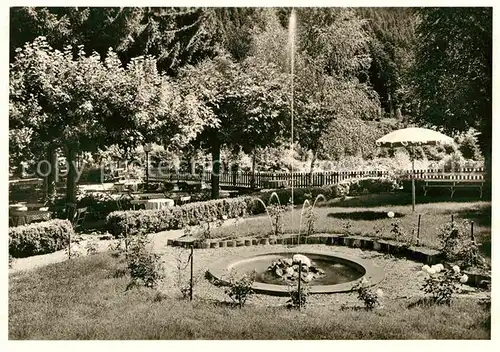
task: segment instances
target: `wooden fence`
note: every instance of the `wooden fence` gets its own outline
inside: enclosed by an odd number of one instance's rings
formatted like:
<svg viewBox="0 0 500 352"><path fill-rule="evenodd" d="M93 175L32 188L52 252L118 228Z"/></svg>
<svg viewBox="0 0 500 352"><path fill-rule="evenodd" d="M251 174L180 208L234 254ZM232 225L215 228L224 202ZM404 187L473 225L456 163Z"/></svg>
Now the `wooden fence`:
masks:
<svg viewBox="0 0 500 352"><path fill-rule="evenodd" d="M299 188L304 187L330 185L338 183L344 180L368 177L383 177L394 176L402 180L411 179L412 171L410 170L396 172L384 171L347 171L313 172L314 173L301 172L293 174L293 186ZM253 174L250 172L223 172L219 174L219 181L221 186L227 186L247 188L274 188L275 185L291 185L291 173L285 172L256 172ZM465 168L452 171L454 172L435 169L415 170L415 179L420 180L436 179L451 180L480 180L484 179L484 168ZM157 168L151 168L149 172L149 177L150 181L176 182L199 182L210 183L212 175L211 171L205 171L199 174L181 173L173 173Z"/></svg>

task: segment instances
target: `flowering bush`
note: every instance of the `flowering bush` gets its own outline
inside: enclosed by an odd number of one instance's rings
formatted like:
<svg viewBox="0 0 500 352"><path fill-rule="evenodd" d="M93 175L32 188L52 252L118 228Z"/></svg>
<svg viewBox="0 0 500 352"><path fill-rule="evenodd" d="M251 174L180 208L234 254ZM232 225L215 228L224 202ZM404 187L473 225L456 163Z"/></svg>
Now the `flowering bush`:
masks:
<svg viewBox="0 0 500 352"><path fill-rule="evenodd" d="M315 223L318 217L312 206L310 206L306 211L304 215L305 222L306 226L306 231L305 236L310 236L314 233L314 229Z"/></svg>
<svg viewBox="0 0 500 352"><path fill-rule="evenodd" d="M267 210L271 219L273 230L273 236L277 236L283 233L284 229L283 228L284 224L283 223L283 216L285 212L291 209L291 204L287 205L283 205L279 204L277 205L273 204L267 206Z"/></svg>
<svg viewBox="0 0 500 352"><path fill-rule="evenodd" d="M255 278L256 273L255 271L249 274L244 274L241 278L237 279L235 278L235 274L236 273L232 272L229 280L228 288L226 288L225 293L228 294L231 299L238 304L241 309L248 299L254 292L252 288Z"/></svg>
<svg viewBox="0 0 500 352"><path fill-rule="evenodd" d="M380 300L383 296L383 291L380 289L376 290L376 291L371 288L367 279L363 277L352 289L358 294L358 299L364 303L364 309L371 310L378 306L382 306Z"/></svg>
<svg viewBox="0 0 500 352"><path fill-rule="evenodd" d="M408 246L412 245L413 241L413 238L411 234L403 228L400 221L398 220L394 220L391 224L391 228L390 232L391 236L392 237L397 241L402 243Z"/></svg>
<svg viewBox="0 0 500 352"><path fill-rule="evenodd" d="M445 260L459 263L461 266L466 267L474 266L482 263L476 243L472 239L470 235L470 225L468 221L459 222L455 221L442 225L439 229L438 237L442 246L442 254Z"/></svg>
<svg viewBox="0 0 500 352"><path fill-rule="evenodd" d="M97 253L98 251L98 244L96 239L94 238L91 239L87 241L85 249L86 249L87 255L92 255Z"/></svg>
<svg viewBox="0 0 500 352"><path fill-rule="evenodd" d="M395 180L391 178L383 177L367 177L365 178L355 179L350 182L348 195L364 194L374 194L393 191L399 188L399 186Z"/></svg>
<svg viewBox="0 0 500 352"><path fill-rule="evenodd" d="M157 254L150 252L146 247L149 241L146 235L139 235L130 240L128 248L127 263L128 270L131 277L131 281L127 287L127 289L134 286L143 285L150 288L156 287L160 280L164 278L163 265L161 261L161 257Z"/></svg>
<svg viewBox="0 0 500 352"><path fill-rule="evenodd" d="M346 220L343 222L344 234L349 236L353 234L352 229L352 224L350 220Z"/></svg>
<svg viewBox="0 0 500 352"><path fill-rule="evenodd" d="M454 266L450 269L446 270L442 264L438 264L431 267L427 265L422 266L422 271L428 275L422 288L423 291L431 297L433 303L450 305L453 295L459 291L460 287L459 283L465 283L469 280L466 274L460 275L460 269L458 266Z"/></svg>
<svg viewBox="0 0 500 352"><path fill-rule="evenodd" d="M291 286L289 290L289 294L290 298L287 302L288 307L291 308L296 308L300 309L300 308L305 306L307 302L307 300L309 293L309 288L306 284L302 284L300 288L300 292L297 284L297 286Z"/></svg>

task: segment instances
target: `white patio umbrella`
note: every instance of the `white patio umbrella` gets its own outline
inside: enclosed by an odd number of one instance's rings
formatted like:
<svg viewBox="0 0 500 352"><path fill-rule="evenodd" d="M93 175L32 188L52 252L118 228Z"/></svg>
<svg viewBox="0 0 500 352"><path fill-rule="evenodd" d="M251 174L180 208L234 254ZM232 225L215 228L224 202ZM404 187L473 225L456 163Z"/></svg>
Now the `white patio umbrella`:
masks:
<svg viewBox="0 0 500 352"><path fill-rule="evenodd" d="M412 151L412 211L415 211L415 176L414 174L415 170L414 166L415 162L414 155L414 146L447 144L453 144L453 138L452 138L441 133L433 130L422 128L412 127L394 131L382 137L376 141L377 146L386 147L411 147Z"/></svg>

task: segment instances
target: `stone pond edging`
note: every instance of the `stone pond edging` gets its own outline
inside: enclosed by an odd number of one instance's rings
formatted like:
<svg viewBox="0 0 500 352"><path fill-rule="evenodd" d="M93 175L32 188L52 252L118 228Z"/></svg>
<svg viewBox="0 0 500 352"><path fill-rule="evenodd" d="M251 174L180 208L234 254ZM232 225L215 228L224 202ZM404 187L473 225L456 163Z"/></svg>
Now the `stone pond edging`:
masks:
<svg viewBox="0 0 500 352"><path fill-rule="evenodd" d="M329 246L344 246L355 248L374 250L383 253L391 254L404 257L411 260L429 265L433 265L443 261L439 251L427 247L407 246L395 241L378 239L359 236L349 236L338 234L316 234L312 236L300 236L300 244L321 244ZM215 239L203 241L197 241L193 237L175 239L166 241L168 246L189 248L192 244L197 249L252 246L261 245L297 245L297 236L284 235L283 237L275 238L249 238L227 239ZM467 282L468 285L479 287L484 286L491 282L491 276L489 275L465 271L469 278Z"/></svg>

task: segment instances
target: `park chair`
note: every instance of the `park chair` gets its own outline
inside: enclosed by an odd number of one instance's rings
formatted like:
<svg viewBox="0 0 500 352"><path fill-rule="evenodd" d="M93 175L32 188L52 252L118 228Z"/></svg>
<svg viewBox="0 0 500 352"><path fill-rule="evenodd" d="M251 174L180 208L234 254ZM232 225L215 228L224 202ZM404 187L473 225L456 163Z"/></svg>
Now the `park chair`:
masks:
<svg viewBox="0 0 500 352"><path fill-rule="evenodd" d="M76 214L77 204L75 203L67 203L66 206L66 219L71 219Z"/></svg>
<svg viewBox="0 0 500 352"><path fill-rule="evenodd" d="M72 222L75 229L82 227L86 217L87 212L87 208L85 207L81 208L77 208Z"/></svg>
<svg viewBox="0 0 500 352"><path fill-rule="evenodd" d="M191 196L181 196L179 200L179 204L182 205L183 205L190 202L191 200Z"/></svg>

